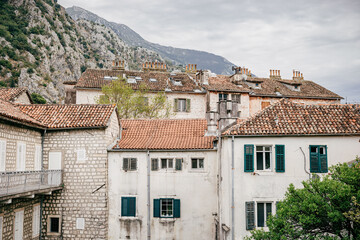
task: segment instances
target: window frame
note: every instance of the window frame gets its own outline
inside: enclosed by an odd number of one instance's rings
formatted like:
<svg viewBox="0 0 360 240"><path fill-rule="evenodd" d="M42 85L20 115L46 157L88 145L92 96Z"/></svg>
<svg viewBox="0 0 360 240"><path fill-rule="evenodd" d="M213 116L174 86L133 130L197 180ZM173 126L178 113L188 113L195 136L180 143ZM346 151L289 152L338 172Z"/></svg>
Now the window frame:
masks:
<svg viewBox="0 0 360 240"><path fill-rule="evenodd" d="M151 158L151 171L158 171L159 169L159 159L157 158Z"/></svg>
<svg viewBox="0 0 360 240"><path fill-rule="evenodd" d="M61 233L62 219L60 215L48 215L47 220L47 235L54 235L52 236L60 235ZM51 219L53 218L57 218L59 219L58 228L58 232L54 232L50 231L51 229Z"/></svg>
<svg viewBox="0 0 360 240"><path fill-rule="evenodd" d="M205 159L202 157L191 157L191 161L190 165L192 170L199 170L201 171L205 169ZM196 163L196 167L193 167L193 160L197 160ZM202 162L202 167L200 167L200 159Z"/></svg>
<svg viewBox="0 0 360 240"><path fill-rule="evenodd" d="M160 200L160 218L174 218L174 199L172 198L162 198L158 199ZM163 216L162 213L162 202L165 201L171 201L172 211L171 217L170 215L168 216Z"/></svg>
<svg viewBox="0 0 360 240"><path fill-rule="evenodd" d="M254 165L256 171L272 171L273 165L272 160L273 162L273 147L272 145L268 145L264 144L265 145L255 145L254 154L255 155L254 158L255 163ZM262 163L263 165L263 169L258 169L258 153L262 153L261 152L263 153L263 159ZM269 153L270 158L269 160L269 164L270 164L269 168L266 168L266 153ZM258 151L257 147L262 147L263 149L262 151ZM264 148L268 147L271 149L268 151Z"/></svg>
<svg viewBox="0 0 360 240"><path fill-rule="evenodd" d="M137 201L136 196L121 196L121 217L136 217L137 213L136 211L137 209ZM131 200L134 200L134 209L132 210L134 214L132 216L131 212L131 208L129 211L129 205L127 205L127 211L123 213L123 203L124 205L123 201L126 199L128 202L131 198Z"/></svg>
<svg viewBox="0 0 360 240"><path fill-rule="evenodd" d="M268 227L266 223L268 219L269 216L267 210L268 209L267 207L268 205L266 204L270 204L270 213L272 216L273 210L273 202L271 201L257 201L255 202L256 207L255 212L256 212L255 217L256 215L255 227L258 228L263 228ZM258 209L258 205L260 204L264 204L263 212L264 222L264 226L259 226L259 215L260 211Z"/></svg>
<svg viewBox="0 0 360 240"><path fill-rule="evenodd" d="M219 93L218 98L219 103L221 101L227 101L228 100L229 94L223 93Z"/></svg>
<svg viewBox="0 0 360 240"><path fill-rule="evenodd" d="M123 157L122 166L122 170L126 172L131 171L129 172L137 171L138 169L137 162L137 158L131 157ZM132 161L135 161L135 169L132 169ZM127 166L125 166L125 159L127 159Z"/></svg>
<svg viewBox="0 0 360 240"><path fill-rule="evenodd" d="M241 94L231 94L232 101L237 103L240 104L241 104Z"/></svg>
<svg viewBox="0 0 360 240"><path fill-rule="evenodd" d="M175 169L174 164L174 158L160 158L160 169L163 170L173 170ZM163 165L163 160L166 160L166 165L164 168ZM169 167L169 163L170 161L168 160L171 160L172 164L171 163L172 167Z"/></svg>
<svg viewBox="0 0 360 240"><path fill-rule="evenodd" d="M326 173L328 172L328 168L327 145L309 145L309 159L310 165L309 163L311 173ZM316 155L317 159L318 169L317 171L313 170L313 164L312 157L314 156ZM326 165L325 169L322 169L321 164L322 157L325 157L326 161ZM317 154L311 152L312 148L316 148L316 153ZM323 149L325 150L325 153L321 154L320 150Z"/></svg>

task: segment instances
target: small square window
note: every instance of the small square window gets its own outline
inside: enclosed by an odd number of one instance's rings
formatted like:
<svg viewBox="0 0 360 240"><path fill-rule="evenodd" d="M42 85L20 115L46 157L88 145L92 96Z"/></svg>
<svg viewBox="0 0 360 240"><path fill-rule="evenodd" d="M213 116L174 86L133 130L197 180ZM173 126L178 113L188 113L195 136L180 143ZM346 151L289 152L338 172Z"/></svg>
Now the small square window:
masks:
<svg viewBox="0 0 360 240"><path fill-rule="evenodd" d="M271 146L256 146L256 169L259 170L270 170L271 168Z"/></svg>
<svg viewBox="0 0 360 240"><path fill-rule="evenodd" d="M223 101L227 100L228 96L228 94L221 94L220 92L219 97L219 101Z"/></svg>
<svg viewBox="0 0 360 240"><path fill-rule="evenodd" d="M128 171L136 171L137 169L137 159L135 158L123 158L123 170Z"/></svg>
<svg viewBox="0 0 360 240"><path fill-rule="evenodd" d="M161 199L160 201L161 217L173 217L173 199Z"/></svg>
<svg viewBox="0 0 360 240"><path fill-rule="evenodd" d="M161 168L164 169L173 169L173 159L161 159Z"/></svg>
<svg viewBox="0 0 360 240"><path fill-rule="evenodd" d="M193 158L192 157L191 162L192 169L204 169L204 159L200 158Z"/></svg>
<svg viewBox="0 0 360 240"><path fill-rule="evenodd" d="M47 227L47 231L49 235L59 235L61 231L61 217L56 215L49 215L48 218L48 223L47 221L48 226Z"/></svg>
<svg viewBox="0 0 360 240"><path fill-rule="evenodd" d="M178 112L186 112L186 99L178 99Z"/></svg>
<svg viewBox="0 0 360 240"><path fill-rule="evenodd" d="M232 100L237 103L241 103L241 95L239 94L232 94L231 97L232 95Z"/></svg>

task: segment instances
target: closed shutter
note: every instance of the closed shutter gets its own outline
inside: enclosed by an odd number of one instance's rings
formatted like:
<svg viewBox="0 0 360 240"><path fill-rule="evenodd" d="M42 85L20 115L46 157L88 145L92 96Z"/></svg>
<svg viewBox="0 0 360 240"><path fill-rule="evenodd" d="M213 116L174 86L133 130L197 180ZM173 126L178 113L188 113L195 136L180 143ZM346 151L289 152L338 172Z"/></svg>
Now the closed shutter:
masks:
<svg viewBox="0 0 360 240"><path fill-rule="evenodd" d="M160 217L160 199L154 199L153 202L154 206L153 207L153 217Z"/></svg>
<svg viewBox="0 0 360 240"><path fill-rule="evenodd" d="M3 218L4 217L0 216L0 240L4 239L2 238L3 228Z"/></svg>
<svg viewBox="0 0 360 240"><path fill-rule="evenodd" d="M276 162L276 172L285 172L285 146L283 145L277 145L275 146Z"/></svg>
<svg viewBox="0 0 360 240"><path fill-rule="evenodd" d="M173 200L174 208L174 212L173 217L176 218L180 218L180 199L175 199Z"/></svg>
<svg viewBox="0 0 360 240"><path fill-rule="evenodd" d="M121 216L128 216L128 198L126 197L122 197L121 200Z"/></svg>
<svg viewBox="0 0 360 240"><path fill-rule="evenodd" d="M255 202L253 201L249 201L251 202L245 202L246 218L246 230L253 230L255 227Z"/></svg>
<svg viewBox="0 0 360 240"><path fill-rule="evenodd" d="M174 112L178 112L178 99L174 99Z"/></svg>
<svg viewBox="0 0 360 240"><path fill-rule="evenodd" d="M23 210L15 213L15 221L14 238L16 240L23 240L23 228L24 216L24 212Z"/></svg>
<svg viewBox="0 0 360 240"><path fill-rule="evenodd" d="M40 145L36 145L35 148L35 159L34 170L41 170L41 147Z"/></svg>
<svg viewBox="0 0 360 240"><path fill-rule="evenodd" d="M318 154L319 148L316 146L314 146L310 145L310 172L315 173L319 172L319 159Z"/></svg>
<svg viewBox="0 0 360 240"><path fill-rule="evenodd" d="M253 172L254 170L254 145L244 145L244 171L247 172Z"/></svg>
<svg viewBox="0 0 360 240"><path fill-rule="evenodd" d="M0 171L5 171L6 167L6 141L1 140L0 143Z"/></svg>
<svg viewBox="0 0 360 240"><path fill-rule="evenodd" d="M191 108L191 99L186 99L186 112L190 112Z"/></svg>
<svg viewBox="0 0 360 240"><path fill-rule="evenodd" d="M151 158L151 170L154 171L158 170L158 159L157 158L153 158L152 160Z"/></svg>
<svg viewBox="0 0 360 240"><path fill-rule="evenodd" d="M19 171L23 171L25 170L26 154L26 145L23 143L18 143L17 146L17 161L16 170Z"/></svg>
<svg viewBox="0 0 360 240"><path fill-rule="evenodd" d="M127 158L123 158L123 170L127 171L128 169L129 163L129 159Z"/></svg>
<svg viewBox="0 0 360 240"><path fill-rule="evenodd" d="M182 159L176 159L176 168L175 169L180 171L181 169L182 171Z"/></svg>
<svg viewBox="0 0 360 240"><path fill-rule="evenodd" d="M131 216L135 217L136 215L136 197L130 197L126 198L128 199L128 215L126 216Z"/></svg>
<svg viewBox="0 0 360 240"><path fill-rule="evenodd" d="M32 236L35 237L39 235L40 227L40 205L37 205L33 207L33 214L32 231Z"/></svg>
<svg viewBox="0 0 360 240"><path fill-rule="evenodd" d="M322 173L326 173L328 172L327 159L327 146L321 146L319 150L320 164L321 171Z"/></svg>

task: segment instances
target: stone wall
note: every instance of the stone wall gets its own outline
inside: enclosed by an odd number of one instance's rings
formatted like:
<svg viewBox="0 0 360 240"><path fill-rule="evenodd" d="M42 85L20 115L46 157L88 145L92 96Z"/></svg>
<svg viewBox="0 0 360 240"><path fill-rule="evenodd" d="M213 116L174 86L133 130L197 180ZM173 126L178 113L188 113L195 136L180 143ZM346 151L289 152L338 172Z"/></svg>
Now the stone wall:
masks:
<svg viewBox="0 0 360 240"><path fill-rule="evenodd" d="M16 171L17 145L20 141L21 142L26 144L26 157L25 170L34 170L35 154L35 145L41 145L41 132L36 130L32 130L28 128L21 127L0 121L0 140L6 140L6 162L5 171Z"/></svg>
<svg viewBox="0 0 360 240"><path fill-rule="evenodd" d="M45 198L44 205L44 210L42 222L42 239L107 239L108 214L107 207L107 148L109 144L115 140L118 136L119 129L116 114L113 114L109 121L110 126L106 129L90 129L80 130L50 131L46 134L44 144L44 166L47 167L49 160L49 152L54 151L60 151L62 154L63 178L64 189L54 194ZM47 234L47 219L49 215L58 215L62 218L61 225L61 234L57 236L51 236ZM85 149L86 155L85 161L77 161L77 151L81 149ZM76 223L78 219L84 219L85 223L84 229L77 229Z"/></svg>
<svg viewBox="0 0 360 240"><path fill-rule="evenodd" d="M33 206L40 203L40 197L36 196L35 198L31 199L13 199L11 204L0 204L0 214L3 218L3 224L2 239L7 240L14 239L14 233L15 225L14 227L15 215L15 211L20 210L24 210L23 238L25 240L31 239L36 240L34 239L39 239L39 236L33 238L32 228L33 214Z"/></svg>

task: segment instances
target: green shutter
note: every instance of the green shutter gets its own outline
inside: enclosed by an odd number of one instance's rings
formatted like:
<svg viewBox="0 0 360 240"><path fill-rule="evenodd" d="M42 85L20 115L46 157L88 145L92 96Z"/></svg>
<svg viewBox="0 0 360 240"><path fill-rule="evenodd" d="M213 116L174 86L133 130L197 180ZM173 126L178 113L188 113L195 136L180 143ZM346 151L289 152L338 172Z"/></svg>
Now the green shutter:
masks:
<svg viewBox="0 0 360 240"><path fill-rule="evenodd" d="M129 159L127 158L123 158L123 170L126 170L124 171L128 170L129 162L128 164Z"/></svg>
<svg viewBox="0 0 360 240"><path fill-rule="evenodd" d="M175 169L181 171L182 169L182 159L176 159L176 164Z"/></svg>
<svg viewBox="0 0 360 240"><path fill-rule="evenodd" d="M178 99L174 99L174 112L178 112Z"/></svg>
<svg viewBox="0 0 360 240"><path fill-rule="evenodd" d="M153 215L154 219L156 217L160 217L160 199L154 199L153 202L154 206L153 207Z"/></svg>
<svg viewBox="0 0 360 240"><path fill-rule="evenodd" d="M173 202L174 206L174 210L173 217L176 218L180 218L180 199L174 199Z"/></svg>
<svg viewBox="0 0 360 240"><path fill-rule="evenodd" d="M128 211L127 213L128 205L128 199L126 197L122 197L121 200L121 216L128 216Z"/></svg>
<svg viewBox="0 0 360 240"><path fill-rule="evenodd" d="M319 163L319 148L318 146L310 145L309 149L310 155L310 172L315 173L319 172L320 168ZM313 148L318 150L315 152L311 152L312 148Z"/></svg>
<svg viewBox="0 0 360 240"><path fill-rule="evenodd" d="M244 145L244 171L247 172L253 172L254 170L254 145Z"/></svg>
<svg viewBox="0 0 360 240"><path fill-rule="evenodd" d="M135 217L136 215L136 197L128 197L128 216L132 216Z"/></svg>
<svg viewBox="0 0 360 240"><path fill-rule="evenodd" d="M283 145L275 145L276 163L276 172L285 172L285 146Z"/></svg>
<svg viewBox="0 0 360 240"><path fill-rule="evenodd" d="M190 112L191 106L191 99L186 99L186 112Z"/></svg>
<svg viewBox="0 0 360 240"><path fill-rule="evenodd" d="M249 202L245 202L246 220L246 230L253 230L255 227L255 202L253 201Z"/></svg>
<svg viewBox="0 0 360 240"><path fill-rule="evenodd" d="M320 148L319 150L319 154L320 164L319 162L321 170L320 172L325 173L329 172L328 171L327 160L327 146L322 146L320 147L324 147L325 151L325 153L324 154L320 154Z"/></svg>

